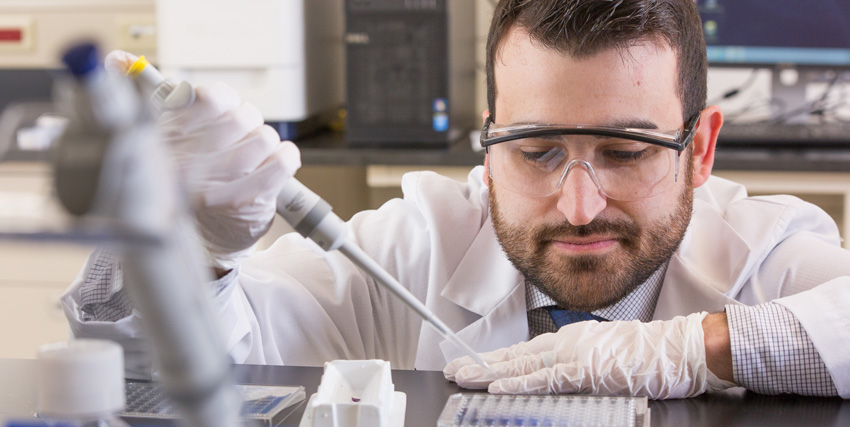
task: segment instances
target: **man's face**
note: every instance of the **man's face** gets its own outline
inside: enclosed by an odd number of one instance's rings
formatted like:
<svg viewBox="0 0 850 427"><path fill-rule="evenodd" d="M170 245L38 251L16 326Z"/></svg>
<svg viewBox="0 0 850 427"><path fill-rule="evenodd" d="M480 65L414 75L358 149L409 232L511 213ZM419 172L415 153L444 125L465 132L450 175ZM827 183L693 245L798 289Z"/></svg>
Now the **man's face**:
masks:
<svg viewBox="0 0 850 427"><path fill-rule="evenodd" d="M590 311L611 305L625 296L646 280L660 265L667 261L678 246L690 220L692 205L692 176L687 150L680 158L678 182L663 193L642 200L627 202L612 200L601 194L584 167L576 167L570 172L560 190L548 197L532 197L505 189L496 181L490 181L490 208L496 233L507 255L529 282L537 286L563 306L575 310ZM676 56L668 47L649 43L636 45L624 51L610 50L579 60L532 42L524 31L513 29L508 34L495 61L496 97L496 124L503 125L526 123L580 124L620 126L625 123L651 123L661 130L677 129L683 125L681 103L675 89L677 78Z"/></svg>

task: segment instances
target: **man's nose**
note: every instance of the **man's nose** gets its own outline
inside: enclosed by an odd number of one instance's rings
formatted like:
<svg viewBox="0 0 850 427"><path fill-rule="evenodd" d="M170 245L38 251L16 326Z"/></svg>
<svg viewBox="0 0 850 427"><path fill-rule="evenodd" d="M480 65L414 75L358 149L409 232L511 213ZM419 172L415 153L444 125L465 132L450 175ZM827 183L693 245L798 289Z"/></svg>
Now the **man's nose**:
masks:
<svg viewBox="0 0 850 427"><path fill-rule="evenodd" d="M601 191L595 182L587 165L581 164L571 165L560 189L559 200L557 206L559 211L563 213L570 224L577 226L589 224L607 205L607 198Z"/></svg>

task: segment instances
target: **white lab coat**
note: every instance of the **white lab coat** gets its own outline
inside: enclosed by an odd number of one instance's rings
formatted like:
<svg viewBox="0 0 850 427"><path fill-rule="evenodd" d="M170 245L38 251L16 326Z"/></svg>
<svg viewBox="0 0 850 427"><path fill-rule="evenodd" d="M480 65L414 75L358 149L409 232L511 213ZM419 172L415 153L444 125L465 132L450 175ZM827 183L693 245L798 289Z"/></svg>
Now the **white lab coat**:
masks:
<svg viewBox="0 0 850 427"><path fill-rule="evenodd" d="M850 398L850 276L850 252L840 248L837 225L820 209L791 196L747 197L744 187L714 176L695 192L694 215L682 244L670 261L653 318L662 320L699 311L720 312L727 303L752 305L774 300L789 308L807 331L831 373L841 396ZM336 252L327 254L297 235L288 235L242 264L236 284L218 296L216 302L232 355L238 363L319 365L327 360L380 358L392 361L393 367L438 370L460 353L394 297ZM405 198L392 200L379 209L358 214L350 220L351 237L477 351L490 351L528 339L524 280L507 259L496 239L488 212L488 199L480 165L471 171L465 184L428 172L406 174L402 182ZM126 346L128 369L142 372L150 367L136 318L129 317L113 323L79 321L79 278L62 299L75 336L100 336L118 340Z"/></svg>

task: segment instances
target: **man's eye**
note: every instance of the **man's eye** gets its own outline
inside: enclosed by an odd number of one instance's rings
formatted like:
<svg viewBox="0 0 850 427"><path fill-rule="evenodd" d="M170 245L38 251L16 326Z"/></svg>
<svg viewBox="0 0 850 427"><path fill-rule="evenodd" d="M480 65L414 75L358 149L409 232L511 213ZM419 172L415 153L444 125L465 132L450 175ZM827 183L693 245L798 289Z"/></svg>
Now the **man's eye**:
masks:
<svg viewBox="0 0 850 427"><path fill-rule="evenodd" d="M649 155L649 150L646 149L637 151L617 150L607 150L603 153L608 160L624 163L636 162L644 158Z"/></svg>
<svg viewBox="0 0 850 427"><path fill-rule="evenodd" d="M537 162L540 161L544 161L550 151L520 151L521 155L525 160Z"/></svg>
<svg viewBox="0 0 850 427"><path fill-rule="evenodd" d="M563 158L566 151L559 147L533 146L529 146L519 149L519 153L522 159L525 161L536 163L543 163L560 162Z"/></svg>

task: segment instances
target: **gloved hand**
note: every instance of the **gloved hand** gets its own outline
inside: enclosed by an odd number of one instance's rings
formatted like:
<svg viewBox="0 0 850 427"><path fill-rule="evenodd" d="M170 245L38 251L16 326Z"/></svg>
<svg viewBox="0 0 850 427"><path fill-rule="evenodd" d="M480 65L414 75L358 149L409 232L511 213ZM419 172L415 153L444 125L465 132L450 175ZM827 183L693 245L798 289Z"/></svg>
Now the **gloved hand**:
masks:
<svg viewBox="0 0 850 427"><path fill-rule="evenodd" d="M254 106L243 102L234 89L222 83L196 88L196 102L188 107L163 113L158 122L164 141L171 147L175 164L194 203L196 217L205 246L218 268L229 269L236 265L253 250L256 243L268 230L276 211L276 196L301 165L299 149L290 141L282 142L276 131L264 124L261 114Z"/></svg>
<svg viewBox="0 0 850 427"><path fill-rule="evenodd" d="M708 313L702 312L666 321L655 321L650 323L617 321L607 322L586 321L563 326L558 332L541 335L529 341L481 355L494 370L495 376L473 362L469 356L451 361L444 370L445 377L466 388L487 388L490 393L505 394L579 393L586 394L646 396L653 399L684 398L734 386L733 383L719 379L707 369L702 320Z"/></svg>
<svg viewBox="0 0 850 427"><path fill-rule="evenodd" d="M275 197L300 166L300 152L292 142L282 141L276 131L264 123L260 112L252 105L243 102L234 89L222 83L196 87L196 98L193 104L177 110L164 112L157 120L162 139L171 150L174 165L192 202L199 231L214 267L226 270L238 265L253 249L257 241L268 231L276 210ZM105 65L111 69L127 69L136 60L134 56L119 51L108 54Z"/></svg>

